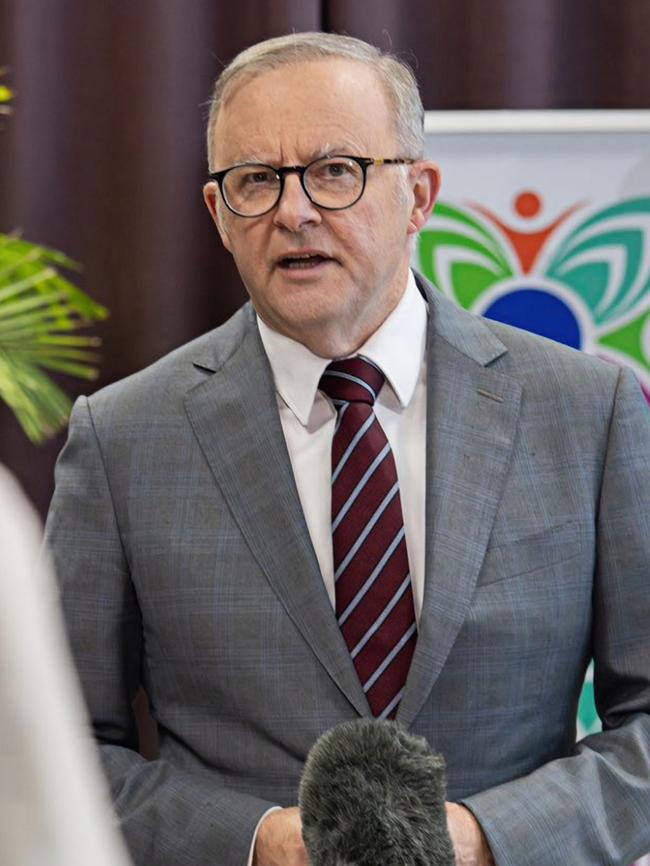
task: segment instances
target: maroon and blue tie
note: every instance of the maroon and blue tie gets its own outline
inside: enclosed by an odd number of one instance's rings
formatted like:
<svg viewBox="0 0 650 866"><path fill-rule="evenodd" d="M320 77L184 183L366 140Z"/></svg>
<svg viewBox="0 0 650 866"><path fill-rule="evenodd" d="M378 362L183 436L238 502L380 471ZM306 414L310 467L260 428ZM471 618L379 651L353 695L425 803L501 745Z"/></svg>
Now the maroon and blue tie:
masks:
<svg viewBox="0 0 650 866"><path fill-rule="evenodd" d="M330 363L320 381L319 388L331 398L338 414L332 449L332 529L337 619L373 714L380 718L393 718L401 699L417 636L412 589L395 461L385 434L374 413L373 404L384 383L383 373L375 364L361 357Z"/></svg>

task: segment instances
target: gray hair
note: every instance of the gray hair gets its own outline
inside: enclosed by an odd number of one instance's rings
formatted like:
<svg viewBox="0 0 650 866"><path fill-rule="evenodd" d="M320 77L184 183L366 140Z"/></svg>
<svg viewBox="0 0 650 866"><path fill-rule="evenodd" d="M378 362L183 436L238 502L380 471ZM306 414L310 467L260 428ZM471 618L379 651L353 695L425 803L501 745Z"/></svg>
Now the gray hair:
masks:
<svg viewBox="0 0 650 866"><path fill-rule="evenodd" d="M342 35L317 32L303 32L269 39L246 49L236 56L217 78L211 95L207 132L208 161L212 168L212 140L218 114L227 90L235 85L288 64L327 58L350 59L371 66L376 72L394 111L395 130L406 157L419 158L424 154L424 112L415 76L407 64L399 58L359 39Z"/></svg>

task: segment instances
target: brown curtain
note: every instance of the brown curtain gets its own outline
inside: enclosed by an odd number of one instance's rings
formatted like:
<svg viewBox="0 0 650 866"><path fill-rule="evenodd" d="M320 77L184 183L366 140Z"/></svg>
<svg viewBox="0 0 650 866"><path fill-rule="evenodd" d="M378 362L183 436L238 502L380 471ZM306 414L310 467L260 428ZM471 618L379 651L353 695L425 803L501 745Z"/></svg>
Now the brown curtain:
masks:
<svg viewBox="0 0 650 866"><path fill-rule="evenodd" d="M225 320L244 300L244 292L204 209L200 192L205 175L204 138L205 103L212 83L224 63L249 44L281 33L314 29L349 33L395 51L412 62L421 83L426 108L650 108L650 4L645 0L535 0L378 0L370 5L348 0L190 0L102 0L0 0L0 66L11 67L6 81L17 91L13 117L0 121L0 231L20 229L25 238L58 248L83 264L82 287L111 310L111 318L96 329L104 341L101 386L141 368L174 347ZM64 434L39 449L29 443L6 406L0 404L0 459L15 472L42 513L51 497L53 464ZM70 395L90 391L88 384L61 379Z"/></svg>

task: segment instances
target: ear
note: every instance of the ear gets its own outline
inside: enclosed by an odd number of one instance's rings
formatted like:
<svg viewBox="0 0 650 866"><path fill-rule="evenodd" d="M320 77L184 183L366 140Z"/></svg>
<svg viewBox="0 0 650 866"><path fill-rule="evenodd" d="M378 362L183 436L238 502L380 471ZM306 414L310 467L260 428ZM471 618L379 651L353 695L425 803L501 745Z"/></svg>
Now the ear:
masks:
<svg viewBox="0 0 650 866"><path fill-rule="evenodd" d="M408 234L417 234L424 226L429 218L435 204L441 184L441 175L438 166L430 160L420 160L411 166L410 175L410 180L413 197L413 203L408 226Z"/></svg>
<svg viewBox="0 0 650 866"><path fill-rule="evenodd" d="M217 228L223 244L226 249L232 253L231 246L227 230L224 223L223 216L220 206L220 195L217 183L214 181L210 181L203 186L203 198L213 220Z"/></svg>

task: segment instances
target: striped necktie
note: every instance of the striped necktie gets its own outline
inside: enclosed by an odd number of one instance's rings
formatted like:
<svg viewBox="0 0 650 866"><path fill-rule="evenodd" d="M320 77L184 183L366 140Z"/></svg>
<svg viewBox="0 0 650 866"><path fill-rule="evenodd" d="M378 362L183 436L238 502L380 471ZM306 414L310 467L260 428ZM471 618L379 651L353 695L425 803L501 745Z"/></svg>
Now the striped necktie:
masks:
<svg viewBox="0 0 650 866"><path fill-rule="evenodd" d="M319 388L332 399L338 414L332 446L332 531L335 578L336 616L373 714L380 718L393 718L401 699L417 636L412 591L398 482L394 458L385 434L374 413L373 404L384 382L384 376L376 365L361 356L329 364L319 383Z"/></svg>

